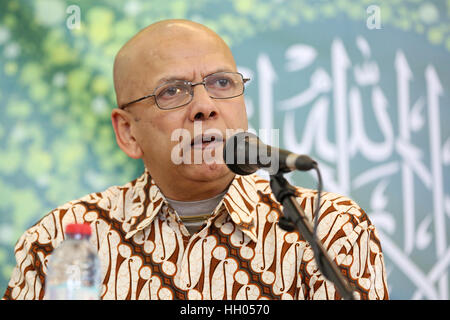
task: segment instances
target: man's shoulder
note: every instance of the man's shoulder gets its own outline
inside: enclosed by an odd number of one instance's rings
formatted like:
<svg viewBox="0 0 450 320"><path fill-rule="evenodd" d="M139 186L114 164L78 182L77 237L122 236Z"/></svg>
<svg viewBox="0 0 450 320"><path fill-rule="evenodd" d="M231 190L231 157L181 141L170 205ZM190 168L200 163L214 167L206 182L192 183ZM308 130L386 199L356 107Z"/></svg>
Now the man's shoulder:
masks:
<svg viewBox="0 0 450 320"><path fill-rule="evenodd" d="M333 219L339 216L346 216L356 224L369 220L364 210L360 207L358 203L349 196L344 195L337 192L327 191L322 191L320 195L320 201L319 205L320 209L319 213L321 218ZM312 220L314 216L318 198L318 190L300 186L292 185L294 189L295 195L297 201L305 212L305 215ZM256 186L256 190L268 196L265 198L273 204L281 205L275 198L275 197L270 186L270 181L265 177L254 174L249 177L250 181Z"/></svg>
<svg viewBox="0 0 450 320"><path fill-rule="evenodd" d="M104 190L99 192L93 192L85 195L77 199L72 200L65 203L57 207L49 213L60 212L65 213L69 211L77 210L77 208L83 207L88 210L91 209L98 211L100 210L109 211L115 207L118 201L120 201L120 196L129 191L132 193L137 183L141 178L138 178L134 180L122 185L115 185L111 186Z"/></svg>
<svg viewBox="0 0 450 320"><path fill-rule="evenodd" d="M337 192L322 191L320 197L321 204L327 202L333 205L336 209L346 210L351 207L359 210L360 209L362 210L357 203L351 198ZM254 185L256 190L261 192L265 194L272 194L272 190L270 185L270 181L265 176L261 176L257 174L254 174L247 176L250 182ZM295 195L298 201L316 200L318 196L318 190L295 185L291 185L294 189Z"/></svg>
<svg viewBox="0 0 450 320"><path fill-rule="evenodd" d="M117 214L118 208L122 207L122 213L124 205L119 203L126 197L133 202L133 195L137 194L136 189L143 189L147 182L144 174L138 178L123 185L117 185L111 186L103 191L91 193L74 200L69 201L55 208L46 214L23 234L21 238L27 238L28 240L37 241L41 244L62 240L66 225L73 223L91 223L100 219L103 221L118 220L125 220L123 214Z"/></svg>

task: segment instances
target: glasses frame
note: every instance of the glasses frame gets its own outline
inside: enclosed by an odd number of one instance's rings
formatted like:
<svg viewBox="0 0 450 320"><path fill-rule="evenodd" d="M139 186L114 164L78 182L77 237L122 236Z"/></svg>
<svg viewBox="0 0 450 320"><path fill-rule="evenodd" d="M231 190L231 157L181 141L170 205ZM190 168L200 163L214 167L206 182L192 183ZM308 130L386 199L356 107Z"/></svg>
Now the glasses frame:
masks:
<svg viewBox="0 0 450 320"><path fill-rule="evenodd" d="M129 106L133 104L149 98L151 97L155 97L155 102L158 108L162 110L170 110L174 109L179 108L188 104L192 101L194 96L194 92L193 88L198 85L203 85L208 93L205 79L213 75L218 74L225 73L230 74L237 74L241 76L243 82L243 86L242 93L234 96L223 98L218 98L210 96L210 98L215 99L229 99L237 97L243 95L245 90L245 83L251 80L249 78L245 78L241 73L237 72L229 72L225 71L223 72L218 72L212 73L204 77L201 82L193 83L189 81L181 80L176 80L165 82L158 86L154 89L152 94L147 95L132 101L119 106L120 109L124 109ZM190 86L190 100L183 104L175 107L169 108L162 108L160 107L156 98L156 91L163 86L169 83L175 82L176 81L182 81L185 85Z"/></svg>

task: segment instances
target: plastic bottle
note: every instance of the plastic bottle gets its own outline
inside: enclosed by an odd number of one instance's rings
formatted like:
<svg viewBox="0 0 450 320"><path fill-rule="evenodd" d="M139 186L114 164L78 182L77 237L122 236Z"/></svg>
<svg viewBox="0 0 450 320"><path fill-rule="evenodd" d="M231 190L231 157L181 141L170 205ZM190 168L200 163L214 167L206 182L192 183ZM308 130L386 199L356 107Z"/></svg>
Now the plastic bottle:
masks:
<svg viewBox="0 0 450 320"><path fill-rule="evenodd" d="M100 262L96 250L91 245L89 241L91 234L91 229L89 224L69 224L66 228L66 240L61 243L54 251L49 259L45 287L45 299L50 300L99 300L101 292L101 273Z"/></svg>

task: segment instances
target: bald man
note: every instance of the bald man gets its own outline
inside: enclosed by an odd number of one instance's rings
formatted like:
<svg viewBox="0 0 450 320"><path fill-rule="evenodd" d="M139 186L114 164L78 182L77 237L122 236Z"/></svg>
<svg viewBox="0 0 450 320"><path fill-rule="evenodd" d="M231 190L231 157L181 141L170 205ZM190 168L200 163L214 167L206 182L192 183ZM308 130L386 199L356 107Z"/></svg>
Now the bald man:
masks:
<svg viewBox="0 0 450 320"><path fill-rule="evenodd" d="M202 299L206 300L259 299L341 299L336 289L318 270L311 247L297 231L287 232L278 227L278 223L282 209L270 190L269 182L255 174L246 176L235 175L221 161L207 161L206 154L215 160L220 159L224 140L229 130L247 130L247 118L243 95L246 79L238 72L231 50L218 35L203 25L185 20L165 20L151 25L137 34L120 49L114 63L114 82L118 107L112 111L112 122L118 146L130 157L144 161L146 171L137 179L121 187L113 187L68 203L50 212L19 239L15 251L17 264L3 299L44 299L47 264L52 252L64 239L65 226L74 222L88 222L92 230L91 242L98 251L101 262L102 287L99 295L100 299ZM318 235L334 261L353 286L356 299L388 299L384 260L376 230L363 210L351 199L332 193L324 193L320 205ZM295 191L299 203L310 220L314 219L314 207L317 191L298 187Z"/></svg>
<svg viewBox="0 0 450 320"><path fill-rule="evenodd" d="M224 99L213 99L205 86L196 86L192 88L194 97L188 104L172 108L158 107L154 96L131 104L126 107L112 111L112 120L118 145L130 157L143 160L146 167L164 195L175 200L187 201L207 199L221 193L231 182L234 176L227 168L225 164L209 163L187 163L175 164L172 160L172 150L179 144L178 140L172 141L172 134L178 129L183 129L190 137L195 138L194 125L201 126L204 133L213 128L226 138L226 129L247 130L247 117L242 91L233 93L234 98ZM132 101L150 94L154 89L171 80L181 80L196 83L203 81L205 77L219 73L222 78L213 79L217 81L226 81L231 75L233 80L242 81L242 76L237 74L236 64L229 48L220 37L209 29L201 25L188 21L175 21L159 22L141 31L122 48L117 55L114 66L114 80L118 105L123 106ZM214 148L220 153L223 146L219 141L214 141ZM243 81L237 88L243 89ZM188 94L178 93L190 98Z"/></svg>

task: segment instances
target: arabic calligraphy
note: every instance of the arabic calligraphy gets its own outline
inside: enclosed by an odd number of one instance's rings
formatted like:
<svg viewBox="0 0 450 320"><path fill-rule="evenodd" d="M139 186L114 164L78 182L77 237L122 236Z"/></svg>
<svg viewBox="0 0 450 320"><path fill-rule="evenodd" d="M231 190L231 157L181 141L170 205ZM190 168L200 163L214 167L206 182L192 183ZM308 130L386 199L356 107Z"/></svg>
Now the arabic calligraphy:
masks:
<svg viewBox="0 0 450 320"><path fill-rule="evenodd" d="M422 74L413 74L406 53L397 48L392 66L395 76L396 101L384 94L383 71L373 57L370 43L362 36L357 36L352 51L359 51L359 62L353 62L343 41L339 38L334 38L330 45L328 69L319 62L317 49L308 44L293 44L285 50L284 70L276 70L269 53L259 53L256 59L256 70L243 65L239 70L257 80L257 96L246 97L251 123L268 132L275 127L276 119L281 119L281 140L285 148L297 153L314 154L320 165L326 190L351 195L364 188L371 188L370 201L365 205L370 217L380 231L384 251L392 268L398 268L416 287L412 299L449 299L448 273L450 262L450 248L447 237L447 220L450 215L450 198L444 184L444 166L450 165L450 137L442 136L441 100L445 91L439 76L439 68L431 63L427 64ZM294 73L303 79L309 77L309 86L300 88L294 95L275 98L282 81L282 75ZM428 273L417 264L413 250L430 250L433 243L436 260ZM427 190L430 202L426 213L420 201L423 189ZM410 92L414 81L423 81L425 85L422 92ZM387 193L388 187L395 179L400 187L397 193ZM304 127L298 127L297 119L299 115L306 118ZM394 208L389 205L396 199L401 200L401 208ZM402 241L394 241L394 235L400 231L403 235ZM270 136L263 136L262 140L269 144L273 143ZM256 98L259 102L259 114L255 113ZM359 162L359 170L352 169L355 161Z"/></svg>

